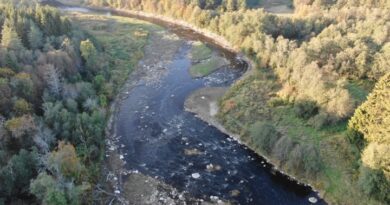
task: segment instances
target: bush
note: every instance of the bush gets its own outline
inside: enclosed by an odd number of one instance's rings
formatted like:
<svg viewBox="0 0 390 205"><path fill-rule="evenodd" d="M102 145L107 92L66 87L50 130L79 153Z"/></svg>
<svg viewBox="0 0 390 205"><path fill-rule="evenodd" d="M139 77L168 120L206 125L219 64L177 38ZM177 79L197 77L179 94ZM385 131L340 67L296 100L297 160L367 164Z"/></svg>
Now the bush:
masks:
<svg viewBox="0 0 390 205"><path fill-rule="evenodd" d="M321 169L322 165L322 161L320 155L318 151L315 147L314 145L308 144L310 145L305 145L303 148L303 160L304 166L307 176L312 177L314 176L315 177Z"/></svg>
<svg viewBox="0 0 390 205"><path fill-rule="evenodd" d="M303 165L302 161L303 155L302 150L303 152L302 146L299 144L297 144L291 151L289 155L289 159L287 162L287 168L294 171L298 171L303 169Z"/></svg>
<svg viewBox="0 0 390 205"><path fill-rule="evenodd" d="M318 114L318 108L316 102L312 101L299 101L294 103L294 111L297 116L304 119L308 119L313 116L317 114Z"/></svg>
<svg viewBox="0 0 390 205"><path fill-rule="evenodd" d="M381 170L373 170L369 168L362 166L360 170L360 174L358 183L363 192L368 196L373 197L378 200L381 201L385 202L385 204L390 204L390 183L386 178Z"/></svg>
<svg viewBox="0 0 390 205"><path fill-rule="evenodd" d="M278 97L274 97L270 99L267 103L269 107L275 107L282 106L287 104L287 101L281 98Z"/></svg>
<svg viewBox="0 0 390 205"><path fill-rule="evenodd" d="M289 155L291 151L294 147L294 143L292 139L291 138L287 136L284 136L280 138L276 143L273 150L273 156L277 158L278 160L282 162L287 160L289 159Z"/></svg>
<svg viewBox="0 0 390 205"><path fill-rule="evenodd" d="M252 141L255 145L258 148L262 151L269 153L272 151L272 148L278 140L279 140L280 136L278 132L272 124L265 122L263 122L259 121L252 125L250 129L250 133L252 137Z"/></svg>
<svg viewBox="0 0 390 205"><path fill-rule="evenodd" d="M328 114L324 113L321 112L310 119L309 124L313 126L313 127L317 129L321 129L330 124L331 123L330 116Z"/></svg>
<svg viewBox="0 0 390 205"><path fill-rule="evenodd" d="M364 147L366 143L366 142L364 138L364 135L358 131L357 131L354 129L349 128L347 132L347 136L350 143L356 145L360 151Z"/></svg>

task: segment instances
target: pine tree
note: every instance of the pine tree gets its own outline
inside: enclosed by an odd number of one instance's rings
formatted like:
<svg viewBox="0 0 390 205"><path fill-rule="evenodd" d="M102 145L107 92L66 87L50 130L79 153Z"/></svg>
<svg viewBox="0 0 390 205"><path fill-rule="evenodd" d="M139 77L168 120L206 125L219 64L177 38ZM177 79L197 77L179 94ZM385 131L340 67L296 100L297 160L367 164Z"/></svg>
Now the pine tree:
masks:
<svg viewBox="0 0 390 205"><path fill-rule="evenodd" d="M43 35L40 29L32 22L30 24L30 30L28 34L28 40L30 48L35 50L41 47L43 43Z"/></svg>
<svg viewBox="0 0 390 205"><path fill-rule="evenodd" d="M19 50L23 48L23 46L20 38L19 37L13 24L10 20L7 19L4 23L3 30L2 28L2 33L1 46L2 46L9 49Z"/></svg>

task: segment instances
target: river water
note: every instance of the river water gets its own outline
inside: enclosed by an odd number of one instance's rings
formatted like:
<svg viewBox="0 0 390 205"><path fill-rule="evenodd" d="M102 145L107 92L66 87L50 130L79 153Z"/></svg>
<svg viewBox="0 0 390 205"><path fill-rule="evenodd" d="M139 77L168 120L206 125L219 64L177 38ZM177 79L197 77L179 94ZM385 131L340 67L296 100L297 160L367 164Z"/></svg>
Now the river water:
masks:
<svg viewBox="0 0 390 205"><path fill-rule="evenodd" d="M176 34L186 42L193 40L199 40L212 45L213 49L229 59L231 64L204 78L193 79L188 72L191 63L187 55L190 50L190 43L184 43L175 55L171 63L163 66L167 69L166 74L159 79L158 83L148 83L140 80L121 103L117 113L114 131L120 137L121 151L124 155L127 170L137 170L144 174L159 179L181 191L185 191L197 198L201 198L209 201L210 197L228 200L235 204L275 205L302 204L310 204L309 197L319 197L310 187L302 185L273 170L272 165L266 163L264 159L220 131L197 118L192 114L184 111L184 101L193 91L205 87L214 87L229 86L242 75L247 65L232 53L220 47L201 35L186 29L162 22L143 18L163 26L171 32ZM185 155L185 150L193 150L197 149L197 153L192 155ZM210 165L221 168L219 170L209 171ZM77 8L80 12L89 12L89 10ZM316 204L327 204L321 200Z"/></svg>

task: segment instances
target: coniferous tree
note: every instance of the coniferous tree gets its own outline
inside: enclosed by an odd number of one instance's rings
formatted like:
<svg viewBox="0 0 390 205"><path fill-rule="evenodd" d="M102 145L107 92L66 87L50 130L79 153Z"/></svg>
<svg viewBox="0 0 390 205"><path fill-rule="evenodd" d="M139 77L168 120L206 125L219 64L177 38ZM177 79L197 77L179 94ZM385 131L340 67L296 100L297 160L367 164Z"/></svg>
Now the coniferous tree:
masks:
<svg viewBox="0 0 390 205"><path fill-rule="evenodd" d="M35 50L41 47L42 47L43 41L43 34L39 28L32 22L30 24L30 29L28 35L28 40L30 48Z"/></svg>
<svg viewBox="0 0 390 205"><path fill-rule="evenodd" d="M17 33L14 25L11 21L7 19L4 23L2 31L1 45L6 48L15 50L19 50L23 48L23 46L20 38Z"/></svg>

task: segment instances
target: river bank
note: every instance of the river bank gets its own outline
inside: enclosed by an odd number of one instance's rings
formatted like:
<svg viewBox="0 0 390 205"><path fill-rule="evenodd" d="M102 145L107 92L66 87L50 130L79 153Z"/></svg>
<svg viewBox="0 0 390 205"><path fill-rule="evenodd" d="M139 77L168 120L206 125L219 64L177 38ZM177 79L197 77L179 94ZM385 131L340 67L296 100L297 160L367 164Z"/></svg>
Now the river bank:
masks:
<svg viewBox="0 0 390 205"><path fill-rule="evenodd" d="M220 101L228 90L230 88L222 87L212 87L210 88L206 88L200 89L194 92L186 99L185 104L185 110L192 113L197 117L201 119L217 129L231 137L238 142L254 150L254 148L249 144L242 140L240 135L231 132L224 127L219 121L216 116L220 108ZM278 163L265 155L261 154L262 157L266 159L268 163L272 164L274 170L280 172L284 175L288 176L290 179L298 182L304 180L287 172L284 172L282 168L275 165ZM318 192L321 198L324 196L322 190L314 190ZM309 199L315 203L320 199L313 197ZM308 184L308 186L313 187L312 185Z"/></svg>
<svg viewBox="0 0 390 205"><path fill-rule="evenodd" d="M213 106L212 105L211 107L209 103L210 108L213 107L213 108L214 110L217 103L215 103L219 100L217 99L223 95L225 90L223 89L221 89L216 92L212 91L209 90L208 93L209 96L212 101ZM224 129L222 125L217 125L217 121L211 123L209 124L213 124L214 123L218 129L219 129L225 133L230 134L228 135L234 136L234 135L232 133L228 133L225 128L225 132L223 129ZM249 72L248 72L240 78L243 78L249 74L252 70L253 66L252 62L249 61ZM121 158L121 155L123 159L123 154L117 154L117 157ZM126 97L128 90L124 92L124 98ZM239 136L236 136L235 135L236 139L239 139ZM215 113L215 109L214 111L208 113ZM207 117L206 113L205 115L204 113L205 118ZM207 121L209 120L205 119L203 120ZM116 161L114 160L108 160L111 161ZM246 57L242 57L240 58L244 58ZM123 89L126 90L126 89L127 88ZM209 121L211 119L210 117ZM115 156L115 154L112 155ZM155 51L154 49L153 51ZM159 74L158 76L160 76ZM137 77L139 77L138 75Z"/></svg>
<svg viewBox="0 0 390 205"><path fill-rule="evenodd" d="M185 21L172 18L158 14L153 14L141 11L135 11L119 9L115 9L107 7L102 8L100 7L87 6L87 8L111 13L121 15L129 15L132 17L163 22L186 28L191 30L205 37L215 44L213 45L230 51L237 54L237 56L247 64L247 70L237 81L237 82L245 79L254 73L255 71L256 64L242 53L238 48L231 45L225 38L207 30L199 28ZM200 105L199 107L195 105L197 101L194 98L205 95L209 96L208 102L214 104L219 105L218 101L222 98L223 94L228 90L221 92L220 88L209 88L195 91L194 95L191 95L185 105L185 110L196 114L199 118L218 129L222 132L232 137L240 143L254 150L250 145L240 140L240 136L229 131L221 124L215 116L210 116L207 112L207 107ZM286 172L281 168L275 167L275 169L288 176L293 180L298 181L311 181L294 176L290 173ZM325 196L325 192L309 183L307 185L314 188L321 198ZM261 155L271 164L276 164L278 163L264 155ZM314 201L318 201L313 199L312 199Z"/></svg>

